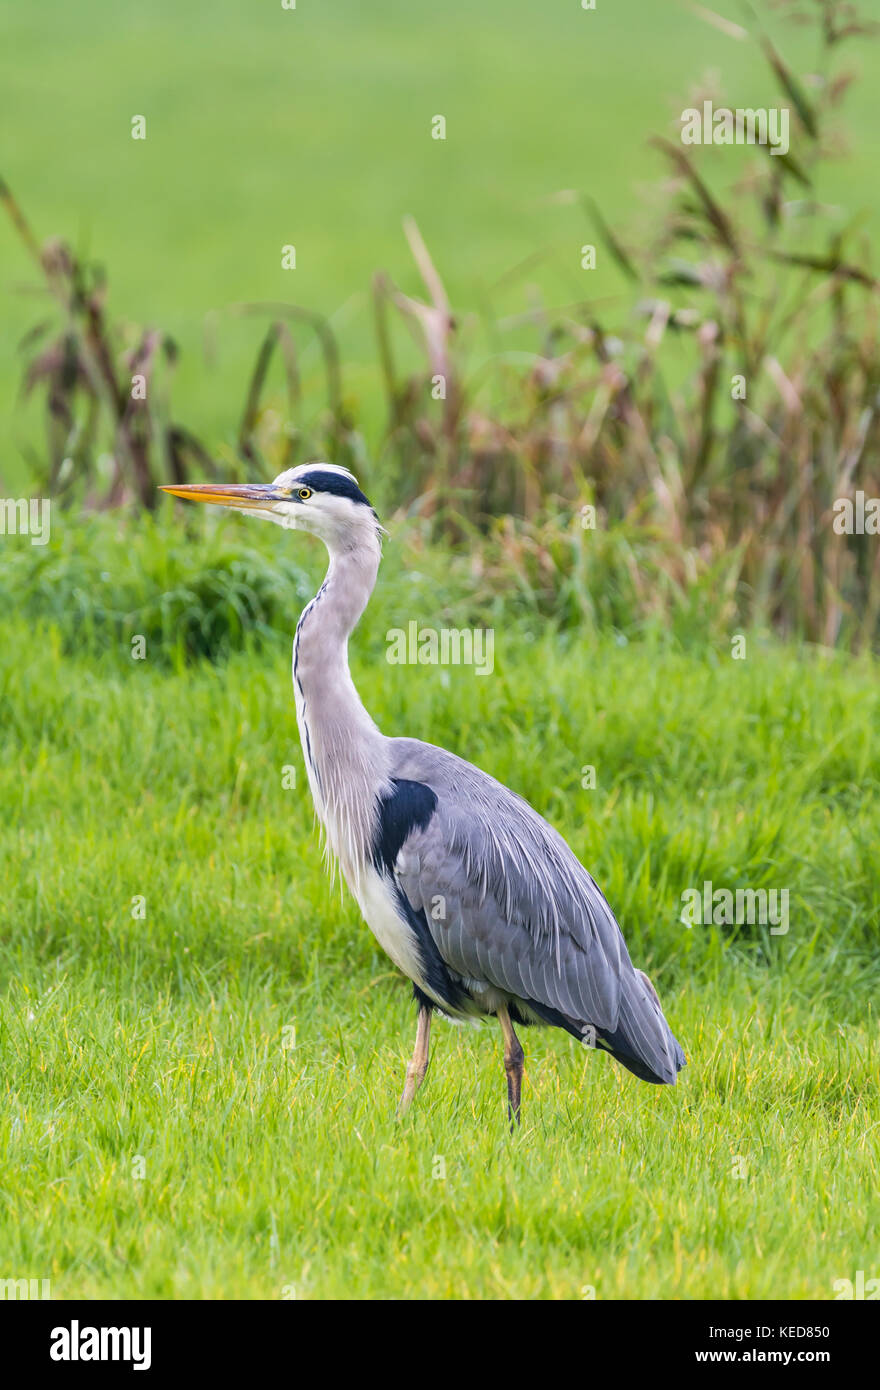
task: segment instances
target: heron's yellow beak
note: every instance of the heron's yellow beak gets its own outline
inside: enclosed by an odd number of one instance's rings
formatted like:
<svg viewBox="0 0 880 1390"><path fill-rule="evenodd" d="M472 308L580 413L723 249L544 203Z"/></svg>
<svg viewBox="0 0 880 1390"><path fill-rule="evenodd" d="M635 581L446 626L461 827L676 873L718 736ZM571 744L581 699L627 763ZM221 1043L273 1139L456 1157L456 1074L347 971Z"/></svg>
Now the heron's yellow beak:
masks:
<svg viewBox="0 0 880 1390"><path fill-rule="evenodd" d="M178 485L162 485L160 489L176 497L240 509L264 509L275 501L290 500L289 495L276 488L274 484L180 484Z"/></svg>

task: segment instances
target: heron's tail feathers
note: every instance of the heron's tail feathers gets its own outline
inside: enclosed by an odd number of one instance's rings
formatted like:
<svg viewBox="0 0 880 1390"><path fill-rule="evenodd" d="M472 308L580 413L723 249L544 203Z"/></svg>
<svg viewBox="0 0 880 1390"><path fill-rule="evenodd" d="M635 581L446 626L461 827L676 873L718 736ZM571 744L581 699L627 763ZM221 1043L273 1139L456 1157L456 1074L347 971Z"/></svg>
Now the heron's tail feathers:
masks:
<svg viewBox="0 0 880 1390"><path fill-rule="evenodd" d="M596 1043L642 1080L656 1084L675 1084L678 1071L686 1064L685 1055L664 1017L657 993L652 983L642 971L634 969L626 974L621 984L620 1009L617 1028L612 1032L598 1030Z"/></svg>

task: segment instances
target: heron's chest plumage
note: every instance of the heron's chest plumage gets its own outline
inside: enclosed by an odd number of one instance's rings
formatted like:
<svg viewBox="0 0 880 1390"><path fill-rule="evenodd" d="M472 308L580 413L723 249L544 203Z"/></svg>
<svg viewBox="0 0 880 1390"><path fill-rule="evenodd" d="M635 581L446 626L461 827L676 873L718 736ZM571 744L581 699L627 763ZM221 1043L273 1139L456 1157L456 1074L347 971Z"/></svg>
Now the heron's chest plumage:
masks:
<svg viewBox="0 0 880 1390"><path fill-rule="evenodd" d="M474 1021L472 1015L485 1011L467 993L460 978L444 966L425 931L419 931L413 923L419 919L403 910L400 890L393 877L371 865L363 874L358 884L349 883L365 920L382 948L396 966L452 1021Z"/></svg>
<svg viewBox="0 0 880 1390"><path fill-rule="evenodd" d="M423 990L427 983L418 938L410 925L401 914L397 896L386 874L378 872L371 864L363 871L358 884L350 884L365 920L382 948L396 966Z"/></svg>

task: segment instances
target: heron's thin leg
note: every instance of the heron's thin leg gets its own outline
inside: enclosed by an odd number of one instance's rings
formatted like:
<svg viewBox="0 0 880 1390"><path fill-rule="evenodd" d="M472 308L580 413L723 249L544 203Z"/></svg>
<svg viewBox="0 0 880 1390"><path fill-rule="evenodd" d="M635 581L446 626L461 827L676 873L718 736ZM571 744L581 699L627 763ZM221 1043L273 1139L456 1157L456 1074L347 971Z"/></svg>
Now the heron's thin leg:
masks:
<svg viewBox="0 0 880 1390"><path fill-rule="evenodd" d="M432 1010L430 1006L422 1004L419 1009L417 1025L417 1032L413 1056L407 1066L405 1086L399 1104L397 1114L402 1115L407 1110L422 1082L427 1071L429 1056L429 1042Z"/></svg>
<svg viewBox="0 0 880 1390"><path fill-rule="evenodd" d="M521 1093L524 1058L523 1050L514 1030L506 1006L500 1005L496 1012L502 1030L504 1041L504 1059L508 1090L508 1111L511 1124L520 1122Z"/></svg>

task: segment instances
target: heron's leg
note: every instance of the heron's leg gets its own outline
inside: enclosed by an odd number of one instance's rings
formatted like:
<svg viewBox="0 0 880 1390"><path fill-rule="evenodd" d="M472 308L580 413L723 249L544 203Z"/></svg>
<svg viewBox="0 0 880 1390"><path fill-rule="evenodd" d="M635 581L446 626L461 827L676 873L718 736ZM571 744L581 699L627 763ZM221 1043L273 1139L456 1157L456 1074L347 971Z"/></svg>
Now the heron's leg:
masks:
<svg viewBox="0 0 880 1390"><path fill-rule="evenodd" d="M429 1057L429 1043L432 1008L425 1004L421 1004L418 1013L417 1032L413 1056L407 1066L405 1085L398 1108L398 1115L402 1115L409 1107L426 1074Z"/></svg>
<svg viewBox="0 0 880 1390"><path fill-rule="evenodd" d="M506 1006L500 1005L496 1011L504 1039L504 1061L507 1078L508 1096L508 1110L511 1126L520 1122L521 1093L524 1058L523 1050L515 1032Z"/></svg>

